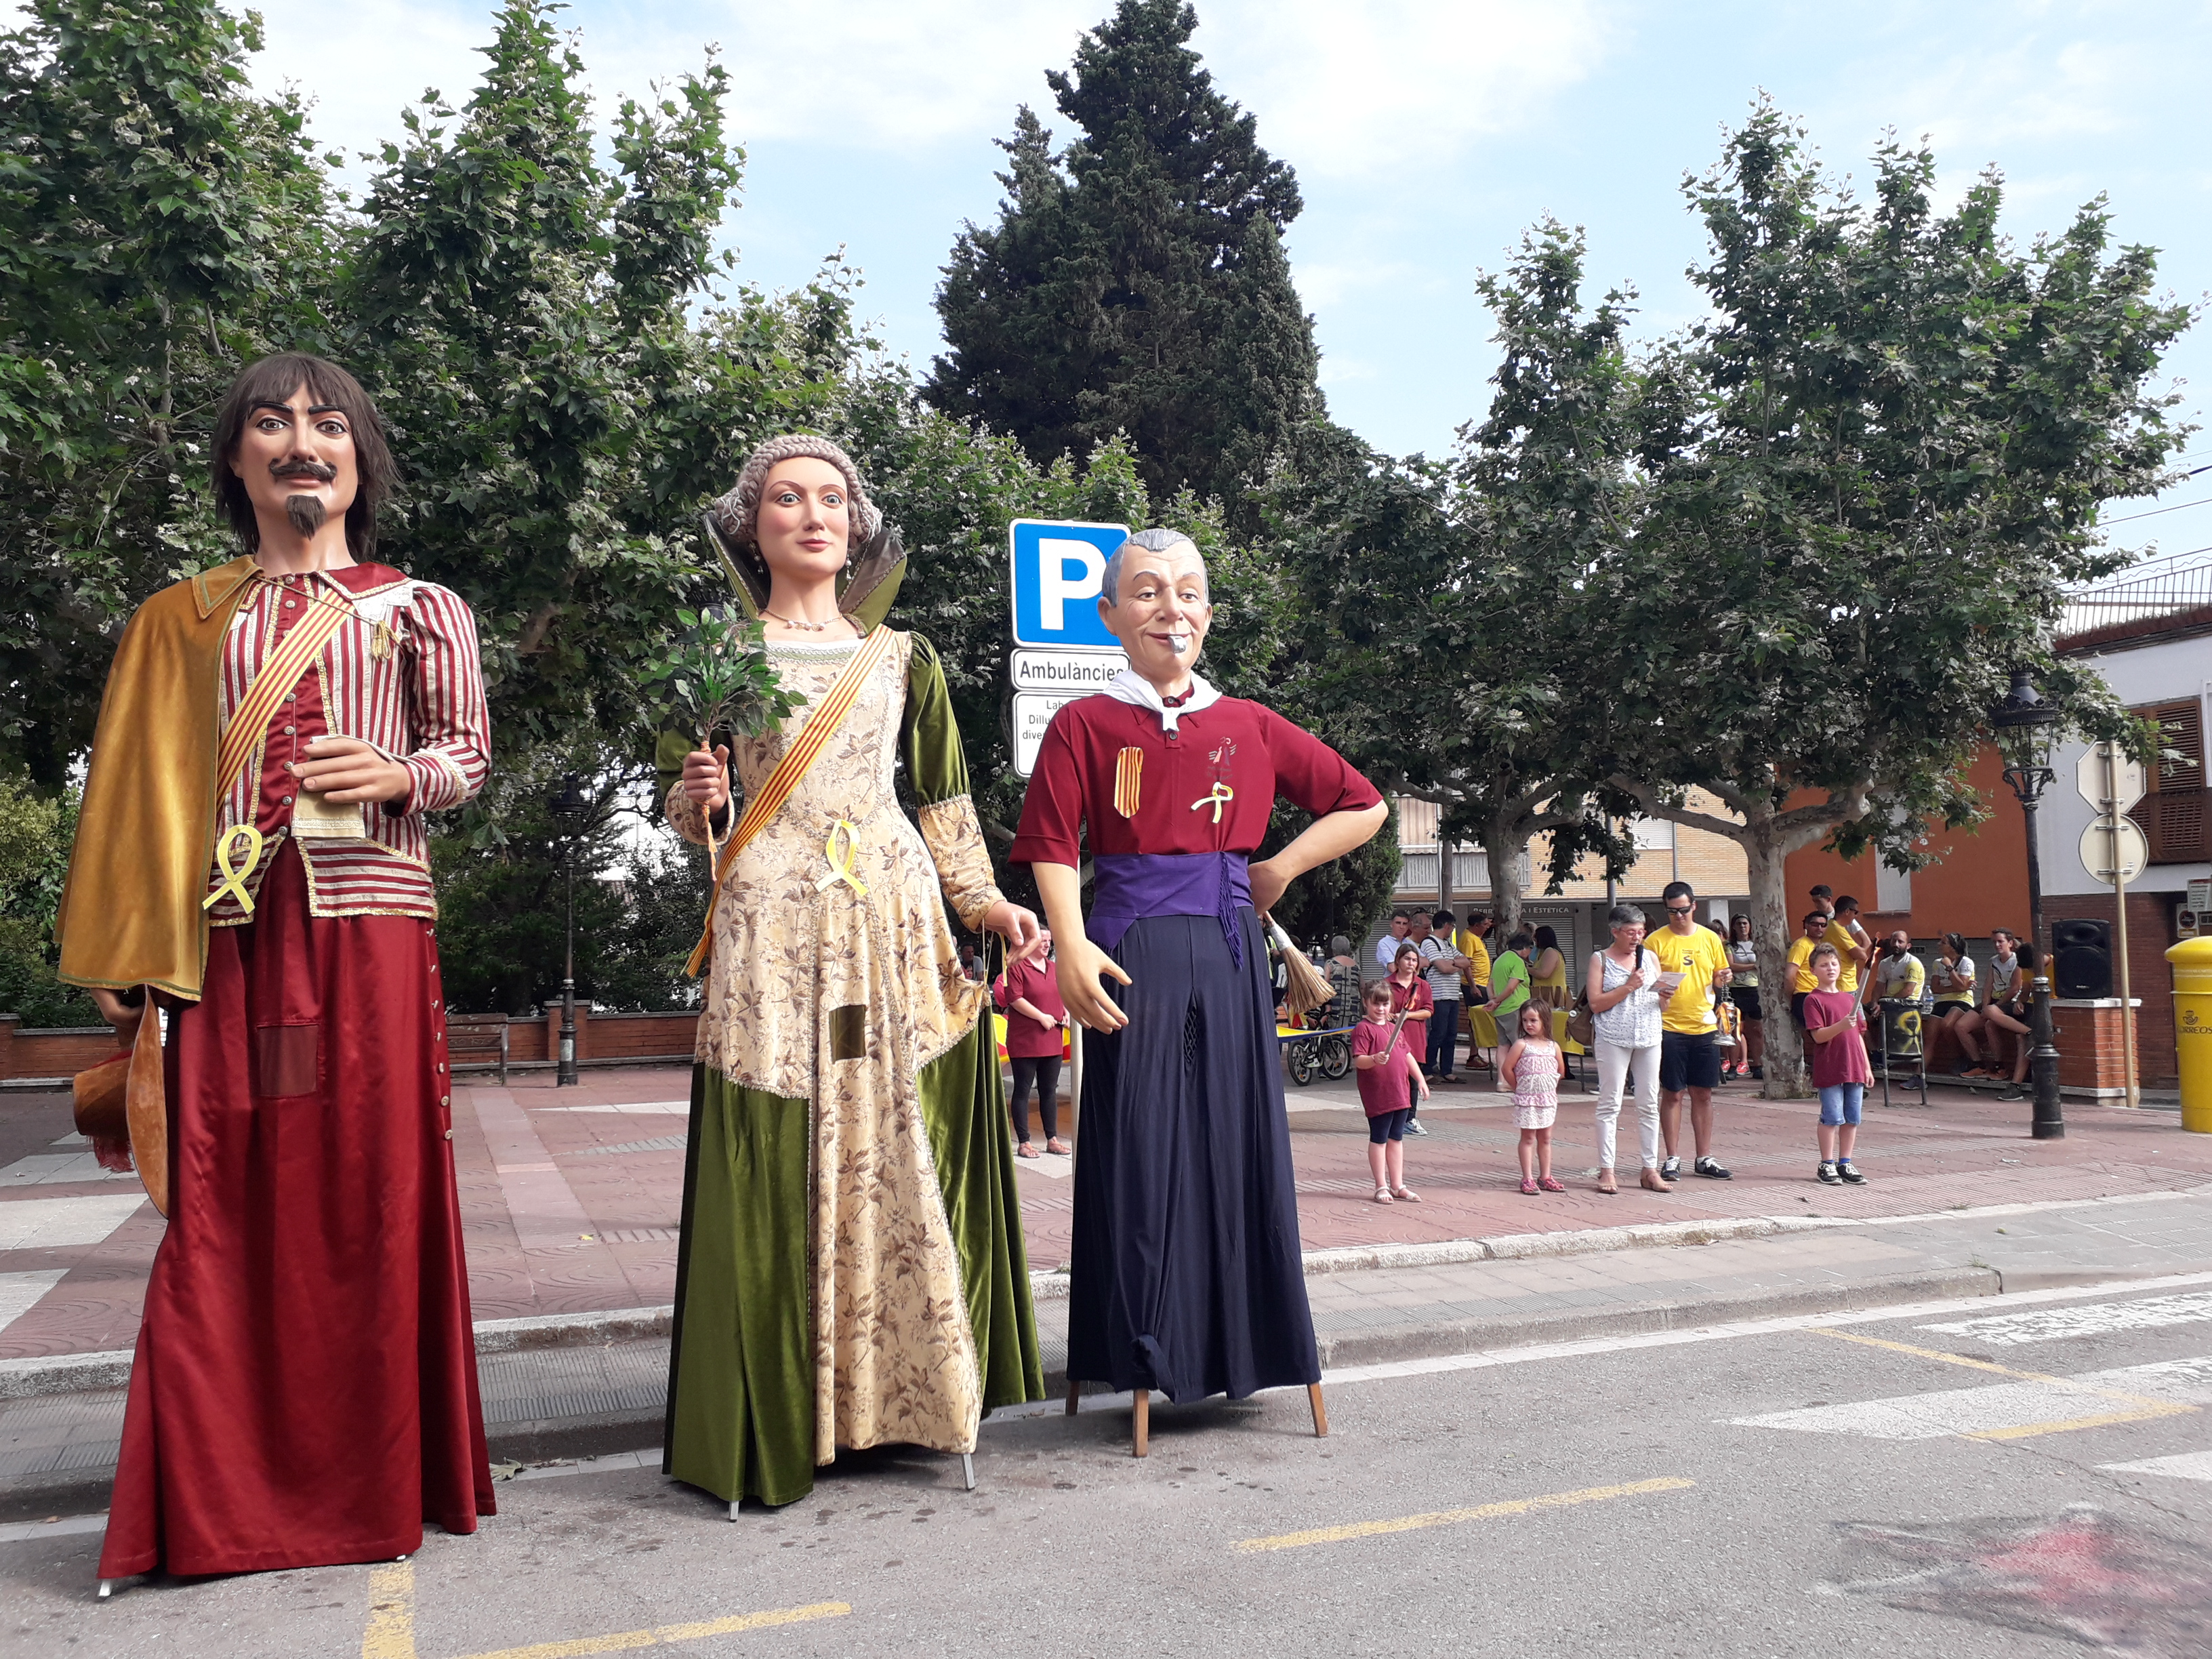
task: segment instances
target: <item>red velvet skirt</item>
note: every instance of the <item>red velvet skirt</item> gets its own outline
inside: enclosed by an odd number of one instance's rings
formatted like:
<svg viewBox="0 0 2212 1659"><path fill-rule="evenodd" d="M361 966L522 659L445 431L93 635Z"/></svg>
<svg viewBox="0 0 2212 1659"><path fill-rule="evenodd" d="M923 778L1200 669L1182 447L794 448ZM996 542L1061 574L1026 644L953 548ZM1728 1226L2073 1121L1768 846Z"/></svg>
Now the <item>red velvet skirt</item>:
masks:
<svg viewBox="0 0 2212 1659"><path fill-rule="evenodd" d="M199 1575L390 1559L416 1549L427 1519L462 1534L494 1510L452 1152L442 995L433 927L409 916L311 917L304 862L288 841L263 884L253 922L212 931L203 1000L171 1015L165 1058L171 1123L173 1211L150 1276L131 1378L118 1469L99 1572L106 1578L152 1571Z"/></svg>

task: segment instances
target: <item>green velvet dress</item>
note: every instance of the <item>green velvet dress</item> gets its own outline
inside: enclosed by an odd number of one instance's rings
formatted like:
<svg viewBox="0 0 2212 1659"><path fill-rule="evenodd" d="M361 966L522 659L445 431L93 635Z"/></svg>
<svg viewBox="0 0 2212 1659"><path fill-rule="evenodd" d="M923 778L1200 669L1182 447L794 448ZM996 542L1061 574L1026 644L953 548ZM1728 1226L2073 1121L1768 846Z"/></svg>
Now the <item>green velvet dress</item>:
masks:
<svg viewBox="0 0 2212 1659"><path fill-rule="evenodd" d="M926 640L897 634L839 729L789 800L730 866L711 925L713 950L695 1069L679 1248L664 1469L728 1501L750 1495L778 1505L804 1496L838 1449L900 1442L951 1453L972 1451L982 1413L1043 1395L1002 1091L984 989L962 973L945 906L973 928L997 900L939 662ZM854 643L769 646L770 659L803 705L776 735L734 745L732 789L757 792L860 647ZM705 824L680 787L670 793L670 819L687 839L704 842ZM902 757L919 813L908 818L894 793L894 758Z"/></svg>

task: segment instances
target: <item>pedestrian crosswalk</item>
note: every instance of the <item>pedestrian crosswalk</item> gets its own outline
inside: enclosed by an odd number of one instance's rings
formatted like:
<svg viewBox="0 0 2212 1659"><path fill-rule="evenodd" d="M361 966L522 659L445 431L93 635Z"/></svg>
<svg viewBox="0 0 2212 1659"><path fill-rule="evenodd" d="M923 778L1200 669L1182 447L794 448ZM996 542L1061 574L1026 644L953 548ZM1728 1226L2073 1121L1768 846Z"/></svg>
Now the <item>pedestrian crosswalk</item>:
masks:
<svg viewBox="0 0 2212 1659"><path fill-rule="evenodd" d="M2018 1380L1975 1388L1947 1389L1860 1401L1820 1405L1727 1419L1735 1425L1893 1441L1911 1441L1954 1437L2001 1441L2191 1413L2212 1402L2212 1355L2060 1377L2008 1372Z"/></svg>
<svg viewBox="0 0 2212 1659"><path fill-rule="evenodd" d="M1921 1329L1965 1338L1985 1346L2018 1346L2076 1337L2106 1335L2212 1320L2212 1291L2131 1301L2041 1308L2023 1312L1920 1326Z"/></svg>

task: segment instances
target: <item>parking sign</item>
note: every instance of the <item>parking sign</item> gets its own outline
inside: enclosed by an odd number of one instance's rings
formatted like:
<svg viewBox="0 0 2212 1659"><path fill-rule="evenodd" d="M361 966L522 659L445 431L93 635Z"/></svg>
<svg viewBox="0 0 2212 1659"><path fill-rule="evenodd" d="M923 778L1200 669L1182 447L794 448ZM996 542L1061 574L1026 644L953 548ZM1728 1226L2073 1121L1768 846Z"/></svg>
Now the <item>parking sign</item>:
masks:
<svg viewBox="0 0 2212 1659"><path fill-rule="evenodd" d="M1010 526L1010 567L1014 642L1024 647L1105 650L1118 649L1118 643L1104 626L1097 611L1106 558L1128 538L1126 526L1018 520Z"/></svg>

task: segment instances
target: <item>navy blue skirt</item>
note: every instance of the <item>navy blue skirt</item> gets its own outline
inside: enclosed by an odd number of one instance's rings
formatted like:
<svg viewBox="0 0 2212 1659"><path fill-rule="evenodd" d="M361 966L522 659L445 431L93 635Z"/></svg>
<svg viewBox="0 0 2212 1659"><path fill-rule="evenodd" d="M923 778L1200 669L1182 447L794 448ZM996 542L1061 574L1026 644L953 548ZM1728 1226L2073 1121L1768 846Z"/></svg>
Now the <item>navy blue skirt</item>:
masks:
<svg viewBox="0 0 2212 1659"><path fill-rule="evenodd" d="M1068 1355L1070 1378L1158 1390L1176 1402L1319 1381L1320 1371L1302 1264L1294 1182L1265 950L1253 911L1237 912L1244 937L1243 965L1232 962L1220 922L1213 917L1155 917L1133 923L1113 954L1133 982L1106 985L1130 1020L1121 1032L1083 1034L1085 1069L1076 1162Z"/></svg>

